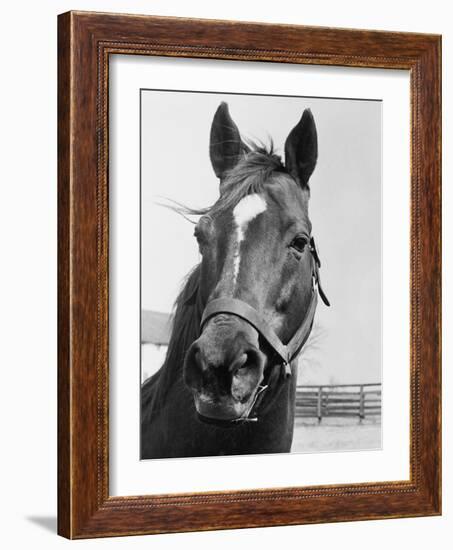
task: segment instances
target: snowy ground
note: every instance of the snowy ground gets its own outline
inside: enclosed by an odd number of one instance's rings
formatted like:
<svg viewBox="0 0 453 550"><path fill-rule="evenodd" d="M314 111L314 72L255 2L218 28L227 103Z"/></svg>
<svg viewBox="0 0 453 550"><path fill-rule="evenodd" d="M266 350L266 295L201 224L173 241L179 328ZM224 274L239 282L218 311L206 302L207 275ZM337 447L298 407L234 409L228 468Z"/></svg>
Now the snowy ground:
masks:
<svg viewBox="0 0 453 550"><path fill-rule="evenodd" d="M361 425L357 419L351 419L333 418L325 419L319 424L317 419L305 418L296 418L295 430L291 452L322 452L381 449L381 424L379 420L364 420Z"/></svg>

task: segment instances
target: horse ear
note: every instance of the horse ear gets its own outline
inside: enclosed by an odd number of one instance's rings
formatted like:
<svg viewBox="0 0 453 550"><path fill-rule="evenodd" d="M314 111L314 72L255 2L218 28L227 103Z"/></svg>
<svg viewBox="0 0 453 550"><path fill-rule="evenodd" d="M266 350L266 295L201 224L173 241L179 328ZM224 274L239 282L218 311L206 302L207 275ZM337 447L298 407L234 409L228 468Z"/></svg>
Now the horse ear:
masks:
<svg viewBox="0 0 453 550"><path fill-rule="evenodd" d="M299 122L292 130L288 136L285 145L285 161L286 167L291 176L297 181L302 188L308 188L308 181L316 165L318 153L317 132L313 116L310 109L305 109Z"/></svg>
<svg viewBox="0 0 453 550"><path fill-rule="evenodd" d="M232 119L229 112L228 105L226 102L222 102L215 113L211 128L210 139L210 155L212 166L217 177L222 180L225 176L237 163L241 153L248 149L242 142L238 128Z"/></svg>

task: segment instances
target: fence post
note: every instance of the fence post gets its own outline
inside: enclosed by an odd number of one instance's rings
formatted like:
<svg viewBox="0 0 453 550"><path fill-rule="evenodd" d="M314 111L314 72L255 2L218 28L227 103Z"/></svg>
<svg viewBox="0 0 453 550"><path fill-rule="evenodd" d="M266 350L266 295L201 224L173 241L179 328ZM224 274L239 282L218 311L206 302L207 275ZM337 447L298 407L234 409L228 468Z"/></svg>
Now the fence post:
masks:
<svg viewBox="0 0 453 550"><path fill-rule="evenodd" d="M318 422L320 423L322 419L322 386L319 386L318 388L317 407L317 412Z"/></svg>
<svg viewBox="0 0 453 550"><path fill-rule="evenodd" d="M364 418L365 414L364 400L365 400L364 388L362 384L360 387L360 399L359 403L360 403L359 407L359 412L360 424Z"/></svg>

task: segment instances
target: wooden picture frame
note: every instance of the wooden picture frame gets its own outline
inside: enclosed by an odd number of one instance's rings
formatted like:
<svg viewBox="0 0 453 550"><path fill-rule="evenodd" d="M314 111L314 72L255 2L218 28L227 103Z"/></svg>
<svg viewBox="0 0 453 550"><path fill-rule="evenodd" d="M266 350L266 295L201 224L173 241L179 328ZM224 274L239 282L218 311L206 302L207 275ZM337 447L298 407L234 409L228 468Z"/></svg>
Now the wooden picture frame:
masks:
<svg viewBox="0 0 453 550"><path fill-rule="evenodd" d="M441 513L441 143L441 38L435 35L326 28L80 12L71 12L58 16L58 255L59 259L58 284L58 533L69 538L80 538L343 521L436 515ZM410 480L343 485L125 497L109 497L109 400L109 312L108 99L110 54L223 59L408 70L410 74L411 115L410 344Z"/></svg>

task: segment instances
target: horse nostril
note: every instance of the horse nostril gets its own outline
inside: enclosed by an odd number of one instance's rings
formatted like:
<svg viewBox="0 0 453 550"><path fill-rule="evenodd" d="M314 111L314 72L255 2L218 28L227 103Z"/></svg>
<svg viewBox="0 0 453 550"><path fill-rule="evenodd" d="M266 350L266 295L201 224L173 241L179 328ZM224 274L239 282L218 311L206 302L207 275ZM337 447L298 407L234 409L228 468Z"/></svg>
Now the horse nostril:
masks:
<svg viewBox="0 0 453 550"><path fill-rule="evenodd" d="M243 353L232 363L233 373L231 389L231 394L235 400L242 402L248 401L262 379L264 370L264 355L257 349L252 348Z"/></svg>
<svg viewBox="0 0 453 550"><path fill-rule="evenodd" d="M209 395L213 398L232 397L235 401L243 403L249 399L263 378L265 356L259 349L249 345L243 347L239 345L237 351L232 358L227 352L219 353L220 350L207 346L203 339L199 339L190 346L186 354L183 377L186 386L197 394Z"/></svg>
<svg viewBox="0 0 453 550"><path fill-rule="evenodd" d="M238 370L247 366L247 361L248 363L249 358L247 353L243 353L235 359L231 364L229 368L230 372L234 375Z"/></svg>
<svg viewBox="0 0 453 550"><path fill-rule="evenodd" d="M203 364L200 351L200 346L196 340L190 347L187 353L185 361L183 374L184 376L184 381L187 386L194 389L200 390L202 383L202 372Z"/></svg>

